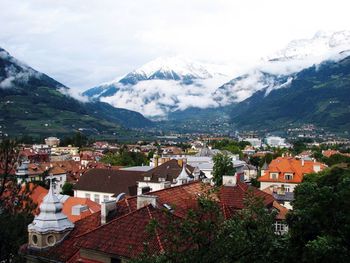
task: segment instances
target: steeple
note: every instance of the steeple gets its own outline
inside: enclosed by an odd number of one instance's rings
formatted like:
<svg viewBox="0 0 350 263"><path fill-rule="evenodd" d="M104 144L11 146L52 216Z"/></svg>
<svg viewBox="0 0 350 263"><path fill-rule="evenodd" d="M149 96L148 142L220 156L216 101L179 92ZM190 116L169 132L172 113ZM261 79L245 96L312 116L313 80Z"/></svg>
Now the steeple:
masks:
<svg viewBox="0 0 350 263"><path fill-rule="evenodd" d="M186 164L184 161L183 164L181 172L177 178L176 177L177 183L177 184L181 184L186 183L190 180L190 177L186 170Z"/></svg>
<svg viewBox="0 0 350 263"><path fill-rule="evenodd" d="M40 206L40 211L39 215L35 216L33 222L28 226L29 238L29 247L34 248L42 249L51 246L53 246L64 239L65 236L74 228L74 224L62 213L62 205L57 197L53 192L52 185L52 178L50 178L50 188L48 194L44 197L43 201Z"/></svg>

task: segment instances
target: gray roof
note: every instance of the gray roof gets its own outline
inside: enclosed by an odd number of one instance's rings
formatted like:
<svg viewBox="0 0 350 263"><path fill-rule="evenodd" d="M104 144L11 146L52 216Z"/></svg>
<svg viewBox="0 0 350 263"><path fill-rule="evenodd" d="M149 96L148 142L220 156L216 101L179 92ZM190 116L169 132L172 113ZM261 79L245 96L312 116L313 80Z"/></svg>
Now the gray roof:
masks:
<svg viewBox="0 0 350 263"><path fill-rule="evenodd" d="M146 172L152 169L154 167L148 166L132 166L134 167L130 167L120 168L120 170L129 171L139 171Z"/></svg>
<svg viewBox="0 0 350 263"><path fill-rule="evenodd" d="M273 197L278 201L289 201L289 202L294 200L294 192L284 192L286 193L282 194L273 193Z"/></svg>

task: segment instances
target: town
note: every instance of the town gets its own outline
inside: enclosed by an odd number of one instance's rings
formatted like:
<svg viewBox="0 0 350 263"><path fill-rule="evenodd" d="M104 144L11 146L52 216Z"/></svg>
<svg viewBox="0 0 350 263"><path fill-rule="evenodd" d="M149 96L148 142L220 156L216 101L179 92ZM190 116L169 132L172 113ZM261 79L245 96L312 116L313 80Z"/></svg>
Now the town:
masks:
<svg viewBox="0 0 350 263"><path fill-rule="evenodd" d="M238 212L247 209L247 197L256 198L262 201L262 206L273 214L273 233L278 236L287 236L290 228L285 216L292 210L295 202L294 191L307 174L316 174L329 169L334 166L350 163L350 141L343 140L338 143L322 142L305 138L292 141L276 136L268 136L260 139L251 134L242 137L236 134L235 139L226 137L199 137L179 142L174 141L175 137L165 137L158 141L149 142L141 141L131 144L121 144L105 141L87 141L83 134L77 133L70 140L53 137L45 138L41 144L29 144L19 143L11 145L14 141L6 139L2 141L1 163L2 185L1 200L3 205L14 214L27 212L28 225L18 229L23 244L19 247L13 246L29 262L38 262L54 260L58 262L120 262L137 259L145 253L144 246L145 240L150 243L151 255L161 255L168 245L166 233L150 237L144 230L155 220L167 224L175 224L174 219L186 221L189 213L198 210L198 202L205 196L218 207L225 220L232 220ZM170 213L172 218L168 218L165 213Z"/></svg>
<svg viewBox="0 0 350 263"><path fill-rule="evenodd" d="M184 0L168 1L63 0L57 1L29 0L0 0L0 263L350 263L350 2L346 0L302 1L221 0L217 1Z"/></svg>

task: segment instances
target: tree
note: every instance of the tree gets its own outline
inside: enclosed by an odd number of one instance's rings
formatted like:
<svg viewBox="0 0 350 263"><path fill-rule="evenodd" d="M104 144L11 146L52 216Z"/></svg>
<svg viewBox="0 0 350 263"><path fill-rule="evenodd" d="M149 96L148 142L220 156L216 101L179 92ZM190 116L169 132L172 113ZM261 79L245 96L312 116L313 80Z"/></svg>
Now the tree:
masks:
<svg viewBox="0 0 350 263"><path fill-rule="evenodd" d="M235 213L232 218L225 220L218 202L213 199L210 194L199 197L197 207L189 211L187 215L183 218L173 217L170 211L164 212L170 214L166 223L156 222L152 222L148 230L155 236L161 232L162 240L166 240L164 253L157 255L148 254L147 246L143 255L133 262L217 262L221 263L232 262L281 262L283 259L284 248L286 244L286 238L281 236L275 235L273 225L275 218L275 213L265 208L262 201L251 192L247 194L245 201L245 208Z"/></svg>
<svg viewBox="0 0 350 263"><path fill-rule="evenodd" d="M214 163L213 172L213 179L214 183L218 186L222 185L222 177L225 175L234 175L235 171L234 167L233 166L231 158L228 155L219 153L220 154L216 154L213 158Z"/></svg>
<svg viewBox="0 0 350 263"><path fill-rule="evenodd" d="M0 231L0 262L23 262L23 260L18 254L19 247L27 241L27 226L33 219L32 211L34 210L36 206L32 201L30 197L31 190L28 184L19 184L16 177L13 173L17 159L17 150L15 141L5 140L0 143L0 167L1 175L0 179L1 183L0 194L0 220L1 224Z"/></svg>
<svg viewBox="0 0 350 263"><path fill-rule="evenodd" d="M350 195L350 172L349 168L334 167L317 174L311 174L304 177L304 182L295 188L295 200L293 204L293 209L287 218L290 229L290 245L293 249L293 253L292 258L297 257L303 262L350 262Z"/></svg>
<svg viewBox="0 0 350 263"><path fill-rule="evenodd" d="M11 175L11 171L13 171L15 167L17 160L18 151L17 150L17 145L16 141L6 139L0 143L0 183L1 181L0 190L0 197L2 196L5 190L6 186L9 181L13 181L15 179L13 175Z"/></svg>
<svg viewBox="0 0 350 263"><path fill-rule="evenodd" d="M63 186L62 187L62 194L65 195L73 196L74 195L73 186L74 188L73 184L69 183L70 182L65 182Z"/></svg>
<svg viewBox="0 0 350 263"><path fill-rule="evenodd" d="M249 160L250 164L256 167L257 169L259 166L261 161L261 157L257 156L251 156Z"/></svg>
<svg viewBox="0 0 350 263"><path fill-rule="evenodd" d="M142 153L138 152L129 152L126 146L122 146L120 150L116 153L112 153L112 152L106 154L100 161L111 165L128 166L136 166L145 165L149 163L149 161L146 156Z"/></svg>

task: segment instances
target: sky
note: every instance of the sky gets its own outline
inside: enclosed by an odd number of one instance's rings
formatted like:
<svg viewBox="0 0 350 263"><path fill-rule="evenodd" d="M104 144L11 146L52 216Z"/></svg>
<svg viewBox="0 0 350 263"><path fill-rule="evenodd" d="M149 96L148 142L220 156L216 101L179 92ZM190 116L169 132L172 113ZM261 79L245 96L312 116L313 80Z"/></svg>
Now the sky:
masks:
<svg viewBox="0 0 350 263"><path fill-rule="evenodd" d="M234 67L244 67L252 65L262 57L266 56L282 48L292 39L311 38L318 30L333 31L350 29L350 21L349 16L350 0L333 0L329 1L319 0L233 0L172 0L62 0L58 1L38 0L0 0L0 45L16 57L36 69L49 75L67 86L80 91L114 79L160 56L168 56L179 55L203 62L228 65Z"/></svg>

